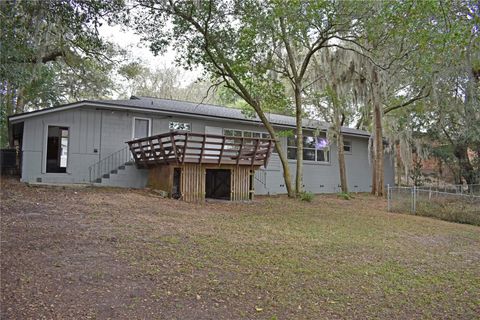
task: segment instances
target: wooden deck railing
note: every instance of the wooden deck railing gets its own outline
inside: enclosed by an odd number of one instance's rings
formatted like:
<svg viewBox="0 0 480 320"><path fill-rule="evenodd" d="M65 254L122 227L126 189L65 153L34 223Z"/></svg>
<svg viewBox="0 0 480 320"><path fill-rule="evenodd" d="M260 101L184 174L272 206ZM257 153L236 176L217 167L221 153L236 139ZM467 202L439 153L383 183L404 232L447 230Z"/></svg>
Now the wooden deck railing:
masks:
<svg viewBox="0 0 480 320"><path fill-rule="evenodd" d="M267 166L268 161L274 146L274 140L257 138L234 137L219 135L184 132L171 132L133 140L127 142L134 159L138 166L143 167L147 167L162 164L204 163L213 164L228 164L258 166Z"/></svg>

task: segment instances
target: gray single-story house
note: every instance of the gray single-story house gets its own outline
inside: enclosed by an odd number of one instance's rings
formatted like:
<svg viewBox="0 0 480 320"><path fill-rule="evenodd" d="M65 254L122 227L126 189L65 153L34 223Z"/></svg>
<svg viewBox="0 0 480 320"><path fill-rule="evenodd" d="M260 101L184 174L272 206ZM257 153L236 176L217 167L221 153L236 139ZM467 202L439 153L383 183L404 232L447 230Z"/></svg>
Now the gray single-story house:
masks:
<svg viewBox="0 0 480 320"><path fill-rule="evenodd" d="M244 196L234 196L234 191L245 187L250 195L286 194L281 164L266 130L258 118L248 118L239 109L174 100L140 97L133 97L129 100L83 101L15 115L9 118L11 144L21 150L21 181L29 183L70 184L87 184L134 188L142 188L153 184L173 195L182 193L189 182L199 178L195 183L203 185L194 193L199 193L204 198L222 193L229 199L244 199ZM304 189L314 193L333 193L339 191L339 175L336 145L332 144L324 148L318 148L318 139L325 138L328 124L313 120L304 120ZM368 192L371 187L371 167L368 154L369 132L348 128L343 128L349 189L354 192ZM282 115L268 114L269 119L277 130L295 130L295 118ZM293 136L281 138L281 142L289 160L293 178L295 176L296 148ZM393 158L385 156L385 184L394 184ZM232 180L225 184L226 177L240 176L239 167L245 168L242 178L248 186L238 185ZM196 177L181 170L195 170L196 164L204 166ZM313 136L320 128L320 136Z"/></svg>

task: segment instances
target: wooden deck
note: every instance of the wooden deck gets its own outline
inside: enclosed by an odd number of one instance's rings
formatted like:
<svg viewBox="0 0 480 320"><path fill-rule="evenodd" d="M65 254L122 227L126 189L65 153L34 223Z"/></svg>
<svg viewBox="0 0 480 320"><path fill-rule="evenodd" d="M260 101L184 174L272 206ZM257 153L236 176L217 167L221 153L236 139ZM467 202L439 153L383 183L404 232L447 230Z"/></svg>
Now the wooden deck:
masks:
<svg viewBox="0 0 480 320"><path fill-rule="evenodd" d="M267 166L269 158L274 147L274 140L270 139L235 137L199 133L181 132L170 132L166 133L133 140L127 142L137 166L144 168L165 164L182 164L186 163L209 164L214 164L221 165L226 164L256 167Z"/></svg>

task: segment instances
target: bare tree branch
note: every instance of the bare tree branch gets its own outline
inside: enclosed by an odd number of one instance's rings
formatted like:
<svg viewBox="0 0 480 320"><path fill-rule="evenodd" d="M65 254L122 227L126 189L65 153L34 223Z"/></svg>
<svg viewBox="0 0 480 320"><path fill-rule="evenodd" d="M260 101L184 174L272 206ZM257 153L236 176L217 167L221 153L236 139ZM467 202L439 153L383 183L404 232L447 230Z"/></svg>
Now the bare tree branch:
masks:
<svg viewBox="0 0 480 320"><path fill-rule="evenodd" d="M425 87L425 85L416 96L401 104L384 108L383 111L384 114L386 114L392 111L409 105L417 101L425 98L429 96L430 94L430 90L427 90L424 94Z"/></svg>

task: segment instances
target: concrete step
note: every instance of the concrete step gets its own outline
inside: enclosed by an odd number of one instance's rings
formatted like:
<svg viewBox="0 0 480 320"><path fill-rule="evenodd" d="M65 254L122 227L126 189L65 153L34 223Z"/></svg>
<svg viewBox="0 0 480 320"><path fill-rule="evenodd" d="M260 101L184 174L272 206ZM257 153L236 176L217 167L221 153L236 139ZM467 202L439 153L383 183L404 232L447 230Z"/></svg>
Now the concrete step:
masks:
<svg viewBox="0 0 480 320"><path fill-rule="evenodd" d="M117 170L112 170L110 174L106 174L102 176L102 178L96 180L93 185L98 186L120 187L131 188L143 188L146 186L148 178L148 170L144 169L138 169L132 165L125 164L125 166L120 166Z"/></svg>

